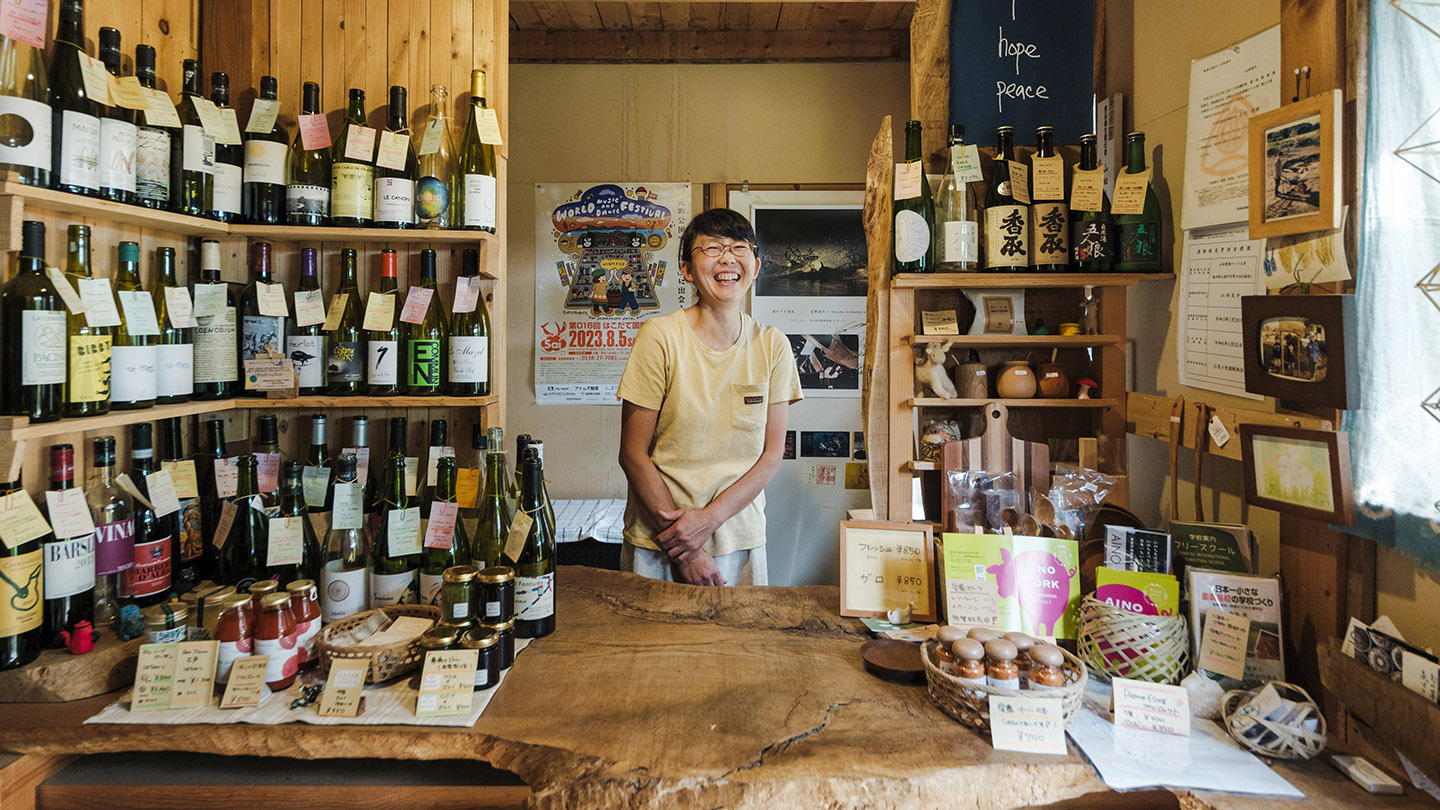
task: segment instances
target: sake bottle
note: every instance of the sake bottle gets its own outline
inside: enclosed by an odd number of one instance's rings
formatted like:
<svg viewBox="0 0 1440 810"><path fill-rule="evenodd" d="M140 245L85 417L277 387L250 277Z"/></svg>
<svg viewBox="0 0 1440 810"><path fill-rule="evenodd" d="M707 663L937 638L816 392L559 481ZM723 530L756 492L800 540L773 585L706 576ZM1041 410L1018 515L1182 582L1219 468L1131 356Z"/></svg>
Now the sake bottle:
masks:
<svg viewBox="0 0 1440 810"><path fill-rule="evenodd" d="M986 270L1009 272L1028 270L1031 262L1029 238L1029 209L1016 200L1012 193L1009 165L1014 161L1013 127L1003 126L997 128L997 146L991 181L987 190L984 217L984 257Z"/></svg>

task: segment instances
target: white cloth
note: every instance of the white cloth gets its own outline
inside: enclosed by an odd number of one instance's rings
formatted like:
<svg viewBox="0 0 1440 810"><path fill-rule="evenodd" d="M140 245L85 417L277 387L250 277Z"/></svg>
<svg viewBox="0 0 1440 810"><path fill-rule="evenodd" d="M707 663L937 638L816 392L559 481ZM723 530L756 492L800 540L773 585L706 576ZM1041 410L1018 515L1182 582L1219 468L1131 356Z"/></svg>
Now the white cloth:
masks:
<svg viewBox="0 0 1440 810"><path fill-rule="evenodd" d="M749 585L768 585L768 572L765 546L761 545L754 548L736 551L714 558L718 569L728 586ZM670 582L685 582L677 567L665 552L648 549L626 542L621 549L620 570L654 579Z"/></svg>

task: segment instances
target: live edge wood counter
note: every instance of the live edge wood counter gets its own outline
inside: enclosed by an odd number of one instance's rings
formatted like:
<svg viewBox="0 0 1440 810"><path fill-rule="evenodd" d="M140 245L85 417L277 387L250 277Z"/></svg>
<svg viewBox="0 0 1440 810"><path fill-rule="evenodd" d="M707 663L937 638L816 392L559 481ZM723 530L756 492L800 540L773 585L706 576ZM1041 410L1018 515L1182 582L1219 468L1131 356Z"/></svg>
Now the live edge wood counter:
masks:
<svg viewBox="0 0 1440 810"><path fill-rule="evenodd" d="M471 730L400 727L80 725L114 695L66 704L12 704L0 708L0 749L21 753L60 754L132 751L181 751L302 758L475 759L515 772L532 787L534 808L692 807L961 808L1070 807L1299 808L1434 807L1417 797L1369 797L1325 763L1276 767L1310 798L1304 803L1213 794L1110 793L1078 751L1064 757L996 753L985 739L933 709L923 686L901 686L878 680L863 670L857 649L866 638L851 620L839 618L837 587L701 589L577 566L558 571L557 632L526 649L484 715Z"/></svg>

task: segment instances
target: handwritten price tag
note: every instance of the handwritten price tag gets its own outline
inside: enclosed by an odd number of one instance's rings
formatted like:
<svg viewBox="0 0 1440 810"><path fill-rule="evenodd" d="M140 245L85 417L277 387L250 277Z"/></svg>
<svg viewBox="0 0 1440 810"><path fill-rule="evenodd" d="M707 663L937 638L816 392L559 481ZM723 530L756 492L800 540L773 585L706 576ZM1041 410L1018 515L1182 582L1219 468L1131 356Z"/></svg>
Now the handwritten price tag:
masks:
<svg viewBox="0 0 1440 810"><path fill-rule="evenodd" d="M1157 684L1122 678L1116 678L1112 680L1115 725L1182 736L1190 735L1190 710L1187 691L1183 687Z"/></svg>
<svg viewBox="0 0 1440 810"><path fill-rule="evenodd" d="M343 317L349 293L340 292L335 294L332 298L322 326L322 331L331 332L338 328Z"/></svg>
<svg viewBox="0 0 1440 810"><path fill-rule="evenodd" d="M0 6L0 34L43 50L45 46L47 22L48 0L5 0Z"/></svg>
<svg viewBox="0 0 1440 810"><path fill-rule="evenodd" d="M1098 212L1103 210L1104 202L1104 167L1102 166L1094 170L1082 171L1078 170L1073 173L1070 208L1074 211Z"/></svg>
<svg viewBox="0 0 1440 810"><path fill-rule="evenodd" d="M1064 161L1061 156L1043 157L1032 157L1033 188L1031 189L1032 199L1038 201L1063 200L1065 191L1063 183Z"/></svg>
<svg viewBox="0 0 1440 810"><path fill-rule="evenodd" d="M924 174L922 162L912 162L896 163L895 170L894 200L898 201L915 198L921 195L921 185L924 181Z"/></svg>
<svg viewBox="0 0 1440 810"><path fill-rule="evenodd" d="M476 311L479 298L480 288L480 278L463 276L455 279L455 290L452 313L457 314Z"/></svg>
<svg viewBox="0 0 1440 810"><path fill-rule="evenodd" d="M1010 193L1017 203L1028 205L1031 201L1029 186L1029 176L1027 168L1018 160L1007 161L1007 166L1010 182Z"/></svg>
<svg viewBox="0 0 1440 810"><path fill-rule="evenodd" d="M1063 755L1067 754L1062 701L1056 698L1022 696L1018 697L1006 697L992 696L989 700L992 743L995 749L1012 751Z"/></svg>
<svg viewBox="0 0 1440 810"><path fill-rule="evenodd" d="M1249 637L1250 619L1232 614L1215 611L1208 611L1203 614L1204 620L1198 665L1202 669L1236 679L1243 679Z"/></svg>
<svg viewBox="0 0 1440 810"><path fill-rule="evenodd" d="M332 141L328 127L327 117L323 114L303 114L297 117L300 131L302 146L306 151L316 151L328 149L332 146Z"/></svg>
<svg viewBox="0 0 1440 810"><path fill-rule="evenodd" d="M0 498L0 540L10 549L50 533L51 529L27 492L23 489Z"/></svg>
<svg viewBox="0 0 1440 810"><path fill-rule="evenodd" d="M362 327L368 331L387 332L392 328L394 321L394 313L396 297L393 293L389 294L383 294L376 292L370 292L368 296L366 309Z"/></svg>
<svg viewBox="0 0 1440 810"><path fill-rule="evenodd" d="M261 315L279 317L287 317L289 313L283 285L276 283L256 283L259 310Z"/></svg>
<svg viewBox="0 0 1440 810"><path fill-rule="evenodd" d="M493 109L485 108L476 111L478 134L481 142L497 146L503 146L503 140L497 112Z"/></svg>
<svg viewBox="0 0 1440 810"><path fill-rule="evenodd" d="M983 176L977 144L966 144L959 150L952 150L951 161L951 168L958 182L963 183L979 181L983 180Z"/></svg>
<svg viewBox="0 0 1440 810"><path fill-rule="evenodd" d="M1135 215L1142 214L1144 210L1146 194L1150 177L1150 169L1134 174L1122 173L1117 176L1111 213Z"/></svg>
<svg viewBox="0 0 1440 810"><path fill-rule="evenodd" d="M377 130L369 127L349 123L344 158L370 163L374 155Z"/></svg>
<svg viewBox="0 0 1440 810"><path fill-rule="evenodd" d="M278 100L256 99L253 103L245 131L249 133L270 133L274 127L282 105Z"/></svg>
<svg viewBox="0 0 1440 810"><path fill-rule="evenodd" d="M434 293L434 289L411 286L405 303L402 309L400 320L405 323L418 324L423 322Z"/></svg>

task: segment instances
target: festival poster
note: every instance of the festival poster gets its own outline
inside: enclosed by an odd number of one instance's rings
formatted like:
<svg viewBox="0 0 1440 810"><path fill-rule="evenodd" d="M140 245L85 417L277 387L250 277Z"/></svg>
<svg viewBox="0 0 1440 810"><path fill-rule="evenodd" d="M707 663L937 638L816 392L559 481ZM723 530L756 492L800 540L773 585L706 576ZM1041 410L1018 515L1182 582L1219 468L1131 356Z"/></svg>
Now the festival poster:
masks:
<svg viewBox="0 0 1440 810"><path fill-rule="evenodd" d="M692 191L689 183L626 183L570 184L537 184L535 385L538 404L618 405L616 393L636 332L645 321L687 306L694 292L679 272L678 242L690 217Z"/></svg>

